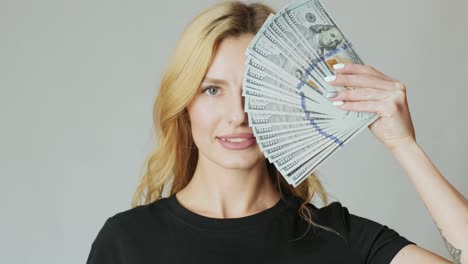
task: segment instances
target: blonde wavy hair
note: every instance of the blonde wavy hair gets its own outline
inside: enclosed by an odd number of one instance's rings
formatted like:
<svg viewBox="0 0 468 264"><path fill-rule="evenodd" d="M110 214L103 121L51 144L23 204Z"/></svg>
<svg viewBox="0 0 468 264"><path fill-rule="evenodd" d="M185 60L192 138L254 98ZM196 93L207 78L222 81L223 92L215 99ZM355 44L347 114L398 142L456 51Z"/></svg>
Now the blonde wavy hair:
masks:
<svg viewBox="0 0 468 264"><path fill-rule="evenodd" d="M217 4L201 13L193 19L185 29L179 40L164 74L159 89L153 108L153 118L157 142L145 163L144 173L133 197L132 207L151 203L162 198L163 190L171 184L170 195L175 194L186 186L191 179L196 168L198 157L198 151L191 134L191 125L186 107L191 102L209 67L215 54L217 46L224 38L244 34L256 34L271 13L276 13L273 9L266 5L258 3L248 4L236 1ZM318 178L313 174L295 188L288 184L275 167L266 160L268 171L274 185L281 195L293 195L304 201L298 209L299 215L311 225L330 230L326 227L320 226L312 221L313 211L307 206L316 193L325 205L328 204L327 194Z"/></svg>

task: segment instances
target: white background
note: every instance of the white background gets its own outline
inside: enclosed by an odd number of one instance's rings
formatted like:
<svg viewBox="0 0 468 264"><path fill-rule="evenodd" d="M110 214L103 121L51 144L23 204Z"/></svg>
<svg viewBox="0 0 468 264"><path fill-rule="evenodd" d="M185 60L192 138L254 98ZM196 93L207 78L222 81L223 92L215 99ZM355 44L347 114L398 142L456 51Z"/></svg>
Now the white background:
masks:
<svg viewBox="0 0 468 264"><path fill-rule="evenodd" d="M128 209L144 160L154 141L152 130L152 106L163 69L179 35L188 21L204 8L217 1L202 0L192 1L108 1L0 0L0 220L0 263L85 263L91 244L107 217ZM467 83L468 70L467 2L434 0L392 1L361 0L349 1L328 0L324 4L365 62L402 81L407 85L409 103L419 143L448 180L466 196L468 192L468 153ZM327 190L353 213L387 225L424 248L447 257L446 249L434 223L410 182L396 161L380 142L366 130L318 169ZM289 1L276 1L272 6L278 9Z"/></svg>

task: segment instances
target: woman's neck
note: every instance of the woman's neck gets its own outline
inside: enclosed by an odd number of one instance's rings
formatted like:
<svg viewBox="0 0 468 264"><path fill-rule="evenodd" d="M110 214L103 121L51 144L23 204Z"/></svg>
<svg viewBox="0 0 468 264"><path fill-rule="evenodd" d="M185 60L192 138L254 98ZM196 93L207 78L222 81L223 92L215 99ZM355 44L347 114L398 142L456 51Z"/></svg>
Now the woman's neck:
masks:
<svg viewBox="0 0 468 264"><path fill-rule="evenodd" d="M266 163L247 169L227 169L208 163L201 163L199 162L192 179L186 187L177 193L176 197L183 206L193 212L205 216L215 218L236 218L248 216L265 210L273 206L280 198L279 192L275 188L268 174Z"/></svg>

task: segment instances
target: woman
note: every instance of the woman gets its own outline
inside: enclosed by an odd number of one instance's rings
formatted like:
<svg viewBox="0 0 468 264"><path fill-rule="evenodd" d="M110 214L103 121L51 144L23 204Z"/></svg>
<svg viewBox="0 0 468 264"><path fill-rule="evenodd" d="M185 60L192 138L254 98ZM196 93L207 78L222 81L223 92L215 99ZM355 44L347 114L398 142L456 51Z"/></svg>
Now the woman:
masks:
<svg viewBox="0 0 468 264"><path fill-rule="evenodd" d="M108 219L94 241L87 264L117 263L370 263L450 263L445 259L417 246L387 227L367 219L352 215L338 201L319 209L308 202L317 193L327 205L326 194L317 178L313 175L296 188L289 186L275 168L267 162L257 145L244 113L241 89L245 58L244 51L269 14L274 11L262 4L244 5L238 1L216 5L197 16L188 26L180 39L161 83L154 107L154 113L158 144L148 160L146 172L134 196L134 208L116 215ZM340 106L343 110L376 112L382 117L369 127L374 135L389 148L406 171L453 252L452 256L466 263L468 229L465 222L468 217L468 204L465 198L445 180L416 143L414 130L407 105L404 85L368 66L349 64L336 66L337 75L326 78L331 84L359 88L340 92L332 100L345 102ZM162 193L170 185L170 197L163 198Z"/></svg>

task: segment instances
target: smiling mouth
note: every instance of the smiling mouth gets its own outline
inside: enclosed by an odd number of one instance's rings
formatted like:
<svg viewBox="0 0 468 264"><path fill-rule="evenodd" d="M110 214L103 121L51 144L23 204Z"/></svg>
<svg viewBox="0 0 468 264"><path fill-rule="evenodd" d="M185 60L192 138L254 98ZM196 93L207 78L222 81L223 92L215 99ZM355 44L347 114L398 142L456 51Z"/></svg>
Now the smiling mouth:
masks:
<svg viewBox="0 0 468 264"><path fill-rule="evenodd" d="M233 142L237 143L246 141L250 139L254 139L252 138L228 138L230 139L224 138L220 138L221 140L229 142Z"/></svg>
<svg viewBox="0 0 468 264"><path fill-rule="evenodd" d="M225 135L220 137L216 137L218 143L223 147L230 150L241 150L250 148L255 145L256 141L255 137L253 134L249 133L241 133L237 134Z"/></svg>

